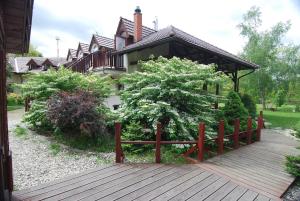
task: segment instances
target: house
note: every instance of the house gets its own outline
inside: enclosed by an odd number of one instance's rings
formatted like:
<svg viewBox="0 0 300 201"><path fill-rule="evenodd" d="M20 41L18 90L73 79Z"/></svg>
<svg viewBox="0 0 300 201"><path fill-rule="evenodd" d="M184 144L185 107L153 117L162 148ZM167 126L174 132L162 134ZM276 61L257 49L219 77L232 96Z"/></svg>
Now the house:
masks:
<svg viewBox="0 0 300 201"><path fill-rule="evenodd" d="M43 57L37 57L35 58L31 58L26 65L28 66L28 69L29 71L34 70L38 70L42 68L42 64L45 60L45 58Z"/></svg>
<svg viewBox="0 0 300 201"><path fill-rule="evenodd" d="M79 42L76 54L77 59L79 59L86 56L90 53L89 50L89 45L84 43Z"/></svg>
<svg viewBox="0 0 300 201"><path fill-rule="evenodd" d="M166 27L157 31L153 29L143 26L141 9L137 7L134 13L134 22L121 17L119 21L114 39L114 49L105 50L101 51L95 47L95 51L78 60L70 65L73 70L84 73L88 71L95 71L100 72L96 69L101 69L101 74L111 74L113 78L122 73L130 73L139 70L138 61L141 60L148 60L150 56L158 57L161 56L168 58L174 57L185 58L195 61L202 64L217 64L217 71L222 71L231 78L234 84L234 90L239 91L239 81L242 77L255 71L259 66L253 63L247 61L239 57L189 34L173 26ZM250 71L245 74L244 71L240 77L238 72L242 70ZM107 57L95 57L96 54L105 54ZM216 93L219 94L219 87L217 84L216 89ZM89 45L93 47L94 43L92 39L93 44ZM110 62L103 62L104 59Z"/></svg>
<svg viewBox="0 0 300 201"><path fill-rule="evenodd" d="M69 49L68 52L67 57L67 61L70 62L75 61L77 58L76 53L77 55L77 50L73 49Z"/></svg>
<svg viewBox="0 0 300 201"><path fill-rule="evenodd" d="M59 57L52 57L54 58L49 58L45 59L43 63L42 62L43 70L45 71L52 67L57 68L60 66L64 65L69 62L65 59L67 58Z"/></svg>

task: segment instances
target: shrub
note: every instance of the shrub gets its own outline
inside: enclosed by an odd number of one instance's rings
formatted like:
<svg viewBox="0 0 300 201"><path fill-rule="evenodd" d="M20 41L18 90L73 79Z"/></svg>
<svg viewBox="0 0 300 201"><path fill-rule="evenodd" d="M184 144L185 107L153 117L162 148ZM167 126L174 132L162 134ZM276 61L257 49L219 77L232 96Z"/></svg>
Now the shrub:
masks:
<svg viewBox="0 0 300 201"><path fill-rule="evenodd" d="M282 106L285 102L286 96L286 92L283 90L278 90L275 96L275 102L278 107Z"/></svg>
<svg viewBox="0 0 300 201"><path fill-rule="evenodd" d="M248 111L249 115L253 118L257 117L256 116L257 111L255 102L254 101L251 96L247 94L243 94L242 96L241 94L241 100L243 104Z"/></svg>
<svg viewBox="0 0 300 201"><path fill-rule="evenodd" d="M83 135L87 135L94 138L94 139L98 136L102 136L106 133L105 128L104 117L100 115L97 109L99 105L98 101L94 95L90 92L82 91L78 91L74 92L59 92L55 94L48 100L47 117L54 127L58 128L65 133L76 135L82 134Z"/></svg>
<svg viewBox="0 0 300 201"><path fill-rule="evenodd" d="M198 123L203 121L206 124L207 138L213 138L216 134L215 127L218 121L216 112L213 108L213 103L218 101L219 97L202 89L203 84L213 85L217 84L221 84L227 79L221 72L216 72L214 66L200 65L194 62L184 59L174 58L168 59L160 57L156 60L150 60L146 62L141 62L141 72L136 72L125 75L120 82L126 86L121 94L122 104L119 110L120 114L120 118L125 128L128 128L128 134L130 129L126 126L135 122L152 131L144 134L144 139L148 139L155 138L156 123L161 121L163 128L162 138L166 140L180 140L197 138ZM142 137L136 131L135 135L135 139Z"/></svg>
<svg viewBox="0 0 300 201"><path fill-rule="evenodd" d="M111 79L108 77L102 77L98 75L85 75L80 73L74 72L68 69L62 67L57 70L51 69L46 72L34 74L29 74L26 83L17 85L17 86L21 88L23 98L28 98L32 100L30 110L26 114L24 120L35 128L40 129L52 129L52 123L47 119L46 114L47 108L46 104L48 99L54 94L61 91L73 92L79 90L84 90L93 92L99 103L103 101L104 98L109 96L111 92Z"/></svg>
<svg viewBox="0 0 300 201"><path fill-rule="evenodd" d="M300 156L286 156L286 168L287 172L297 177L299 177L300 175Z"/></svg>
<svg viewBox="0 0 300 201"><path fill-rule="evenodd" d="M19 105L23 104L23 100L21 96L15 93L8 93L7 96L7 105L10 106Z"/></svg>
<svg viewBox="0 0 300 201"><path fill-rule="evenodd" d="M225 102L225 106L222 108L224 113L225 117L230 125L233 126L234 124L235 119L239 118L240 120L240 126L242 130L246 130L247 126L247 121L249 114L247 110L244 106L239 96L236 92L232 91L230 92L229 92L226 98L227 98L227 101Z"/></svg>
<svg viewBox="0 0 300 201"><path fill-rule="evenodd" d="M28 132L26 128L22 127L19 125L18 124L14 130L14 133L18 136L22 136L27 135Z"/></svg>
<svg viewBox="0 0 300 201"><path fill-rule="evenodd" d="M300 112L300 104L297 104L295 108L295 112Z"/></svg>
<svg viewBox="0 0 300 201"><path fill-rule="evenodd" d="M295 112L296 110L296 106L292 105L282 105L281 107L277 108L278 111L285 112Z"/></svg>

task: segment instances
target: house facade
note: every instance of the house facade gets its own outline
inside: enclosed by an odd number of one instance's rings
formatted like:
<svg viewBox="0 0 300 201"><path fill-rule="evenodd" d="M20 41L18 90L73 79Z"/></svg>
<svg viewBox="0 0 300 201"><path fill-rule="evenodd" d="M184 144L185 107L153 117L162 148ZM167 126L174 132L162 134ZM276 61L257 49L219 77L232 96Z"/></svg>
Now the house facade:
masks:
<svg viewBox="0 0 300 201"><path fill-rule="evenodd" d="M254 72L259 66L243 59L189 34L173 26L169 26L160 30L156 30L143 26L141 9L137 7L134 12L134 22L121 17L119 21L113 41L109 39L110 48L102 46L97 43L97 37L101 38L101 36L95 35L92 38L89 50L90 53L78 59L70 64L69 67L76 71L84 73L87 72L97 72L101 74L109 74L113 77L118 77L119 74L126 73L131 73L139 69L138 60L148 60L150 56L156 58L160 56L171 58L175 56L181 58L186 58L202 64L215 64L218 71L222 71L232 79L235 91L239 91L239 80L245 75L239 76L239 71L244 70L249 71L247 74ZM219 94L219 86L216 86L216 93ZM114 45L112 49L112 42Z"/></svg>

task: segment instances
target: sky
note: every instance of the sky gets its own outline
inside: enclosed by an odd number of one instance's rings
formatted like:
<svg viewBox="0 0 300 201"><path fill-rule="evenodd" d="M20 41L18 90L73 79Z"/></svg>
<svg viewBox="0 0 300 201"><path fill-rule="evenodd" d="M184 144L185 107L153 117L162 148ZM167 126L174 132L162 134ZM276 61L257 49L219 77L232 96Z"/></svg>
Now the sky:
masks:
<svg viewBox="0 0 300 201"><path fill-rule="evenodd" d="M237 25L242 22L243 15L253 6L258 6L262 13L263 29L269 29L275 24L280 21L285 22L291 20L292 26L284 40L288 43L300 44L300 36L298 28L300 24L300 0L183 0L86 0L82 1L76 0L37 0L34 2L33 17L31 35L31 43L46 57L55 57L57 54L56 37L60 37L59 44L59 53L60 57L66 57L69 48L77 49L79 42L90 43L93 34L97 33L107 37L113 38L117 28L119 20L121 16L133 21L133 14L136 6L140 6L143 16L143 25L153 28L153 21L157 15L159 29L172 25L184 31L234 54L241 52L246 40L241 36Z"/></svg>

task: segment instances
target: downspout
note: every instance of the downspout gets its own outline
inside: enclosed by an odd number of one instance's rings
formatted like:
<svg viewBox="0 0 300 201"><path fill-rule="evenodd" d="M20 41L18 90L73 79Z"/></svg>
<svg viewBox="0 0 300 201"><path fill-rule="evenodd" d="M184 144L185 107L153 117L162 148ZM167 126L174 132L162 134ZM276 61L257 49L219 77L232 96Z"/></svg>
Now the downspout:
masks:
<svg viewBox="0 0 300 201"><path fill-rule="evenodd" d="M238 76L237 83L237 92L239 92L239 81L241 78L246 76L254 72L255 70L256 69L251 69L253 70L249 72L239 77Z"/></svg>

